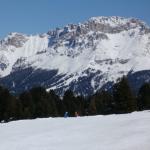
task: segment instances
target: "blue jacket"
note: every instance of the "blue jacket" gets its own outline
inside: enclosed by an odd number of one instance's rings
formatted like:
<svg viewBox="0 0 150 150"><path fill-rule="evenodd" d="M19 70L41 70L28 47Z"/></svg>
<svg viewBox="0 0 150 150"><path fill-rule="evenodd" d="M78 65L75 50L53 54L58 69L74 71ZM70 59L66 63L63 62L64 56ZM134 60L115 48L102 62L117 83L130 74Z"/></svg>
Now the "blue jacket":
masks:
<svg viewBox="0 0 150 150"><path fill-rule="evenodd" d="M65 118L69 117L68 116L68 112L65 112L64 117Z"/></svg>

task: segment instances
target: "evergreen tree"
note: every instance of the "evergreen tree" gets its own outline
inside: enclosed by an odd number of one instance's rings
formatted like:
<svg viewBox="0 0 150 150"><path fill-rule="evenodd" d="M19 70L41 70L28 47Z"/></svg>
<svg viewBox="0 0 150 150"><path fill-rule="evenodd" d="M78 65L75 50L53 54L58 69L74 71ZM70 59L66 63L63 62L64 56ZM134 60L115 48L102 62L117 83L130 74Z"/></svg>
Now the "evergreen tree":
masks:
<svg viewBox="0 0 150 150"><path fill-rule="evenodd" d="M96 115L97 114L96 101L94 96L92 96L90 100L89 109L89 114L92 115Z"/></svg>
<svg viewBox="0 0 150 150"><path fill-rule="evenodd" d="M23 108L21 100L18 98L20 97L16 97L16 107L15 120L24 119L23 110Z"/></svg>
<svg viewBox="0 0 150 150"><path fill-rule="evenodd" d="M85 98L81 95L82 96L77 96L75 100L75 106L76 108L75 109L78 114L78 115L82 116L85 115L86 103L86 102Z"/></svg>
<svg viewBox="0 0 150 150"><path fill-rule="evenodd" d="M28 119L34 118L35 108L34 102L31 94L29 93L31 92L25 92L21 94L19 98L19 99L21 102L21 103L20 105L18 101L18 108L19 106L22 107L22 114L21 118Z"/></svg>
<svg viewBox="0 0 150 150"><path fill-rule="evenodd" d="M42 87L35 87L33 88L29 91L31 95L34 105L35 108L34 115L35 118L40 117L47 117L46 111L48 110L44 107L47 107L46 100L45 100L47 96L47 94L46 90Z"/></svg>
<svg viewBox="0 0 150 150"><path fill-rule="evenodd" d="M98 114L105 114L103 115L113 113L113 103L111 94L106 91L100 91L102 92L97 93L94 97L96 105L96 109Z"/></svg>
<svg viewBox="0 0 150 150"><path fill-rule="evenodd" d="M72 91L68 90L67 90L64 95L63 100L64 108L65 106L65 111L69 113L69 116L74 116L74 115L76 111L75 101L75 97Z"/></svg>
<svg viewBox="0 0 150 150"><path fill-rule="evenodd" d="M54 96L51 91L50 93L46 92L45 88L39 87L37 87L32 89L31 88L30 92L32 96L35 106L35 117L47 117L51 116L53 117L58 115L57 112L57 110L55 102Z"/></svg>
<svg viewBox="0 0 150 150"><path fill-rule="evenodd" d="M138 95L138 104L139 110L141 110L150 109L150 83L145 83L140 89Z"/></svg>
<svg viewBox="0 0 150 150"><path fill-rule="evenodd" d="M135 98L133 94L132 93L132 92L128 83L128 81L126 77L123 77L119 82L114 85L113 90L113 96L115 103L115 109L116 113L128 113L136 110L137 108L137 103Z"/></svg>
<svg viewBox="0 0 150 150"><path fill-rule="evenodd" d="M1 87L0 88L0 121L6 121L6 122L10 120L14 120L15 116L16 108L16 99L9 93L8 89Z"/></svg>
<svg viewBox="0 0 150 150"><path fill-rule="evenodd" d="M50 106L48 108L49 116L55 117L59 116L59 114L58 109L60 112L61 114L61 108L60 106L60 111L59 109L58 102L59 104L60 100L58 96L57 96L53 90L49 90L51 91L48 93L48 102L47 100L48 104L46 105Z"/></svg>

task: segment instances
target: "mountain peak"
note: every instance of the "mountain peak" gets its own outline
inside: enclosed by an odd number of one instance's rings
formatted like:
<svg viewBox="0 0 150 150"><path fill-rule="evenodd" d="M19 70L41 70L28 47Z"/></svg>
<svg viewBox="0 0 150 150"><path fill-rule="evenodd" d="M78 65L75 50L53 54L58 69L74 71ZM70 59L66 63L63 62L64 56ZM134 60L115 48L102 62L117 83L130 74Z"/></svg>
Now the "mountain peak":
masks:
<svg viewBox="0 0 150 150"><path fill-rule="evenodd" d="M1 42L5 44L5 45L14 46L17 48L24 46L23 45L27 40L27 36L25 34L14 32L12 32L8 34L6 38Z"/></svg>
<svg viewBox="0 0 150 150"><path fill-rule="evenodd" d="M130 18L121 17L117 16L113 16L107 17L102 16L98 17L93 17L88 20L88 22L98 24L113 27L111 28L115 28L117 27L122 28L122 27L126 30L127 30L139 27L140 28L143 30L143 29L147 31L148 30L150 30L150 28L146 23L139 19L133 18L132 17Z"/></svg>
<svg viewBox="0 0 150 150"><path fill-rule="evenodd" d="M128 74L130 72L136 72L144 70L150 70L149 63L150 65L150 28L143 22L134 18L126 18L113 16L111 17L93 17L83 23L77 24L71 24L67 25L63 28L57 28L44 34L33 36L28 36L18 33L11 33L4 41L0 43L0 75L4 78L0 79L6 82L13 90L18 90L27 89L35 85L45 86L47 88L64 90L70 88L76 92L81 92L85 94L90 91L91 93L101 88L109 82L115 82L116 79ZM12 83L15 82L16 88L19 83L18 89L14 89L14 87L10 80L13 80ZM18 80L18 75L21 80ZM88 89L84 88L85 85Z"/></svg>
<svg viewBox="0 0 150 150"><path fill-rule="evenodd" d="M97 32L114 34L115 33L119 33L123 31L127 31L133 29L135 29L140 30L141 34L149 33L150 31L150 27L144 22L138 19L134 18L126 18L117 16L113 16L109 17L100 16L98 17L93 17L86 21L82 23L76 24L69 24L67 25L63 28L56 28L56 30L49 31L48 34L49 35L53 37L52 39L57 38L57 39L61 37L61 38L65 36L70 37L68 35L72 35L71 38L75 36L82 36L92 31Z"/></svg>

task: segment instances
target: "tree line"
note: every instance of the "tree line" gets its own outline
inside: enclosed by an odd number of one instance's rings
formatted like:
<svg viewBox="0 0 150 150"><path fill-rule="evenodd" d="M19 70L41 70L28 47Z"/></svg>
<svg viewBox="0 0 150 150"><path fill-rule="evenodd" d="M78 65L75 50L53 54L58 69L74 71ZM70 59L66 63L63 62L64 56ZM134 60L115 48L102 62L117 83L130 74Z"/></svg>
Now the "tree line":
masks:
<svg viewBox="0 0 150 150"><path fill-rule="evenodd" d="M1 86L0 87L0 122L6 122L14 120L26 119L30 119L50 117L63 117L66 111L70 117L74 117L77 112L81 116L93 115L97 115L118 114L129 113L134 111L138 111L150 109L150 84L148 83L143 84L139 90L138 94L134 95L129 85L127 78L123 77L124 78L119 79L117 83L112 87L112 91L109 92L104 90L103 91L99 91L92 95L88 97L81 96L76 96L72 91L68 90L65 92L63 97L59 97L53 90L47 92L45 88L41 87L36 87L24 92L18 96L15 96L10 93L9 90Z"/></svg>

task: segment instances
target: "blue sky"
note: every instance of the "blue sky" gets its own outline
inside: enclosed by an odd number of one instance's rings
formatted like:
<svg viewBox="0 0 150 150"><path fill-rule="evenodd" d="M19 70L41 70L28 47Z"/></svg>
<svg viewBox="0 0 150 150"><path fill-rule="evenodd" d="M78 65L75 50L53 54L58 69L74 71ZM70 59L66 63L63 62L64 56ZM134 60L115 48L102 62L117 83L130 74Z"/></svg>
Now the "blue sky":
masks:
<svg viewBox="0 0 150 150"><path fill-rule="evenodd" d="M141 19L150 24L150 0L0 0L0 36L1 38L5 36L11 32L20 32L30 34L34 34L47 32L49 29L53 29L57 27L61 27L69 23L75 23L82 22L93 16L114 16L135 17Z"/></svg>

